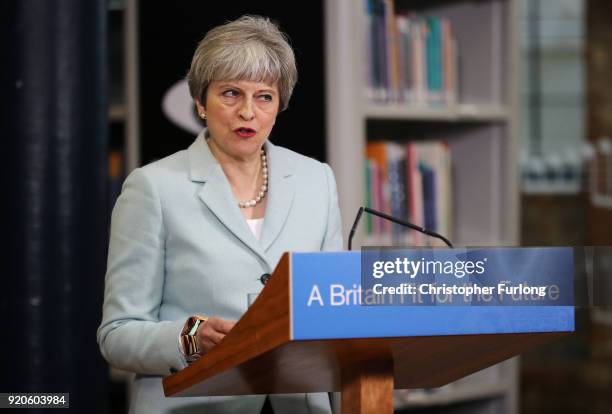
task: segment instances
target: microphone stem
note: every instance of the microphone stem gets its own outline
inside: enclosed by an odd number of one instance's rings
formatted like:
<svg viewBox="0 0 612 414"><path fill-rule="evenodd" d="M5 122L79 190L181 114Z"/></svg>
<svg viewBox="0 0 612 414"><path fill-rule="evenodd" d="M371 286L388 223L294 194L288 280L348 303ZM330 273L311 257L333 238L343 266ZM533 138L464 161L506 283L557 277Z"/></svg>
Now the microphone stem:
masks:
<svg viewBox="0 0 612 414"><path fill-rule="evenodd" d="M352 249L352 240L356 231L359 222L364 210L364 207L360 207L357 215L352 227L350 231L348 242L348 250L351 251Z"/></svg>
<svg viewBox="0 0 612 414"><path fill-rule="evenodd" d="M386 219L396 223L410 228L428 235L432 237L437 238L443 241L448 247L453 248L453 246L449 240L443 236L433 231L424 228L403 220L401 220L386 214L366 207L361 207L358 214L358 218L360 217L363 211L365 211L369 213ZM350 231L352 235L354 232L354 228ZM356 227L357 219L353 227Z"/></svg>

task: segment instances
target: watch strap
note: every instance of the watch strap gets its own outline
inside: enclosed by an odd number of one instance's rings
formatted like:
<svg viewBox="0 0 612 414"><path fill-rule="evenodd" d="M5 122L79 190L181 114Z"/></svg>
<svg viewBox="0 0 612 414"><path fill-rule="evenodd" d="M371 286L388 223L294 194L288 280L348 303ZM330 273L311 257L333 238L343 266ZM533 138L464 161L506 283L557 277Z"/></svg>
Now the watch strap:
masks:
<svg viewBox="0 0 612 414"><path fill-rule="evenodd" d="M197 331L200 325L206 322L208 318L200 315L196 315L188 318L181 332L181 342L183 353L187 361L188 362L192 362L200 358L202 355L197 343L196 336Z"/></svg>

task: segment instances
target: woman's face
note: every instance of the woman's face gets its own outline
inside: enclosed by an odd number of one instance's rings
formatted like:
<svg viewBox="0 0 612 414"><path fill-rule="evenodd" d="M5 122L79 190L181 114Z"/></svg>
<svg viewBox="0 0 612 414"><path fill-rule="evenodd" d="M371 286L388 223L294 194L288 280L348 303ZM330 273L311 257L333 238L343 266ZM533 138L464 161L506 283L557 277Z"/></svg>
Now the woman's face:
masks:
<svg viewBox="0 0 612 414"><path fill-rule="evenodd" d="M245 81L212 81L208 87L204 107L197 101L198 111L206 114L207 124L214 149L234 159L247 160L259 156L260 149L270 134L279 109L279 94L277 86L261 82Z"/></svg>

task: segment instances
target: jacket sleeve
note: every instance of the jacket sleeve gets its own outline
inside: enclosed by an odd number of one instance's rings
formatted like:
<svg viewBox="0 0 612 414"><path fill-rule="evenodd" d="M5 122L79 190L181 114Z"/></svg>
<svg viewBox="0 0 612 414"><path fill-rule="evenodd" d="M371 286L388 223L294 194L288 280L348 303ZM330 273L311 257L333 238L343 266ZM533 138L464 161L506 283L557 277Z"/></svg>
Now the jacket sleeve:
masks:
<svg viewBox="0 0 612 414"><path fill-rule="evenodd" d="M332 171L328 164L324 164L328 196L328 214L325 235L321 248L322 251L339 251L343 249L342 225L338 200L338 196L336 182Z"/></svg>
<svg viewBox="0 0 612 414"><path fill-rule="evenodd" d="M104 297L102 321L97 332L97 339L102 355L112 366L141 374L168 375L171 369L183 369L186 364L179 351L177 343L184 321L159 321L159 311L164 286L165 234L160 197L143 169L136 169L126 180L112 214L111 229Z"/></svg>

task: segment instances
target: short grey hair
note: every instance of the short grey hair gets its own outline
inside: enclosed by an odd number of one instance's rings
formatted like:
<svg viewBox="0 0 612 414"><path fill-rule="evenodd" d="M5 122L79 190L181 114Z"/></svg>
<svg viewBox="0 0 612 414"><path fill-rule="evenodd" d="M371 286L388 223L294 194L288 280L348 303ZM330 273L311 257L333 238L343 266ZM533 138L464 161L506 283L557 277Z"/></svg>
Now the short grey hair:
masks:
<svg viewBox="0 0 612 414"><path fill-rule="evenodd" d="M297 81L297 72L294 53L286 37L270 19L259 16L246 15L235 20L211 29L199 43L193 57L187 79L191 96L205 104L205 94L210 83L215 80L246 80L258 82L264 82L277 85L280 97L279 110L283 110L287 108L294 87Z"/></svg>

